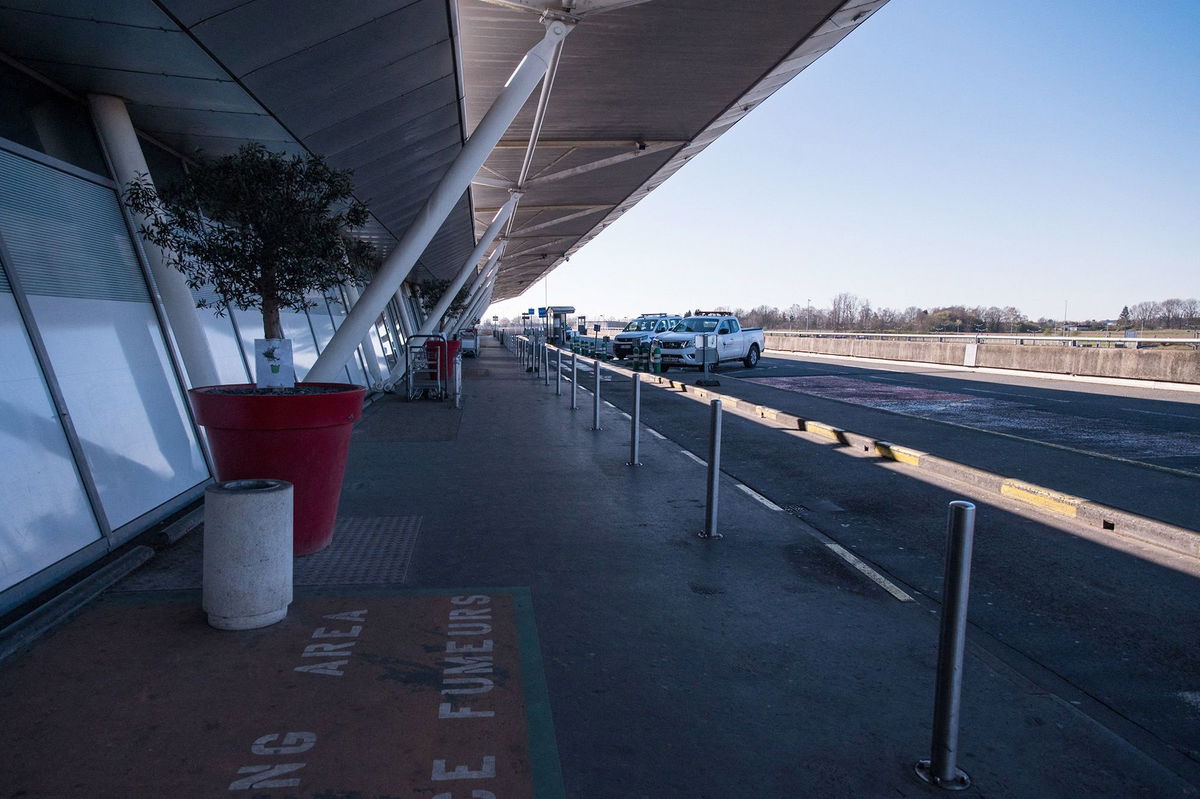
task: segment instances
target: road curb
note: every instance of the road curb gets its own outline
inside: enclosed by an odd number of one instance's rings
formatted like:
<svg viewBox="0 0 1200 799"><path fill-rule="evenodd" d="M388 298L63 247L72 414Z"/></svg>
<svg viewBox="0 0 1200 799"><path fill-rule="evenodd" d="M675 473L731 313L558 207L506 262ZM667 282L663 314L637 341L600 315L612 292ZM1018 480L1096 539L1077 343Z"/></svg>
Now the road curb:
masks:
<svg viewBox="0 0 1200 799"><path fill-rule="evenodd" d="M935 475L959 481L990 494L1016 501L1052 515L1073 519L1093 529L1125 539L1151 545L1193 558L1200 558L1200 532L1142 516L1082 497L1078 497L964 464L902 445L840 428L817 420L806 419L762 405L751 404L715 391L654 375L644 375L653 386L670 387L700 400L720 399L726 410L747 418L767 420L786 428L812 435L835 445L849 448ZM631 377L644 374L605 364L607 368Z"/></svg>

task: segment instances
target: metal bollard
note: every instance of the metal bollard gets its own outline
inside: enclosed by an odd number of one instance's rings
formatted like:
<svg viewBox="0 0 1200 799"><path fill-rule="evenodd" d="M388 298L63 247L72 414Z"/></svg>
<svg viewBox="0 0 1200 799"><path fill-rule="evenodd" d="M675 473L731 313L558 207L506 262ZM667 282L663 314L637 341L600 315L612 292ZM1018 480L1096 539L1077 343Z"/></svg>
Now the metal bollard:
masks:
<svg viewBox="0 0 1200 799"><path fill-rule="evenodd" d="M963 790L971 786L970 776L956 767L961 691L975 513L975 504L964 501L950 502L947 529L947 545L933 725L931 759L918 761L914 770L921 781L949 790Z"/></svg>
<svg viewBox="0 0 1200 799"><path fill-rule="evenodd" d="M720 399L711 400L710 445L708 463L708 476L705 527L698 537L719 539L723 537L717 530L721 442L722 414L722 403Z"/></svg>
<svg viewBox="0 0 1200 799"><path fill-rule="evenodd" d="M597 358L593 360L594 378L593 415L593 425L591 429L595 431L603 430L600 424L601 383L601 371L600 362Z"/></svg>
<svg viewBox="0 0 1200 799"><path fill-rule="evenodd" d="M544 386L549 386L550 357L549 346L543 343L543 382Z"/></svg>
<svg viewBox="0 0 1200 799"><path fill-rule="evenodd" d="M640 461L640 410L641 384L640 375L635 372L632 376L633 390L633 405L631 417L630 440L630 459L626 466L638 466L642 465Z"/></svg>
<svg viewBox="0 0 1200 799"><path fill-rule="evenodd" d="M562 379L562 350L558 349L556 352L556 396L562 396L562 391L561 385Z"/></svg>
<svg viewBox="0 0 1200 799"><path fill-rule="evenodd" d="M571 401L570 410L578 410L577 395L578 380L577 373L578 352L572 352L571 363L572 372L571 373Z"/></svg>

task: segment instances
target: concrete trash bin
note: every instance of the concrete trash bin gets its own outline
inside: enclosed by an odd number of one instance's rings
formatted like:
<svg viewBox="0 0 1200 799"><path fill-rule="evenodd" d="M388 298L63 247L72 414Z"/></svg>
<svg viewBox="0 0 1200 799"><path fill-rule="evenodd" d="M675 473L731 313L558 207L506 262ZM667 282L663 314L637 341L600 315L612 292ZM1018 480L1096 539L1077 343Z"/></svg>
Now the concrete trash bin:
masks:
<svg viewBox="0 0 1200 799"><path fill-rule="evenodd" d="M225 630L239 630L260 628L283 620L293 597L293 485L284 480L233 480L214 484L206 488L203 550L202 604L211 626Z"/></svg>

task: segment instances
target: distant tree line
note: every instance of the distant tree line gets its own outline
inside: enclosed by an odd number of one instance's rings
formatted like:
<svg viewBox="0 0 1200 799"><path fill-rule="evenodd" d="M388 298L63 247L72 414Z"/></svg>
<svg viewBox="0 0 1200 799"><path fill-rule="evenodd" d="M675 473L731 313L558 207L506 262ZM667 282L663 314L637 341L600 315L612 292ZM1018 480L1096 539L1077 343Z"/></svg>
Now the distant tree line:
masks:
<svg viewBox="0 0 1200 799"><path fill-rule="evenodd" d="M941 332L1012 333L1047 332L1064 326L1064 320L1043 317L1032 321L1016 307L950 305L924 309L913 305L901 310L872 307L869 300L844 292L835 296L827 307L793 304L784 309L763 305L748 309L722 307L738 316L745 326L778 329L837 331L935 333ZM1083 319L1065 322L1066 327L1085 330L1126 329L1194 329L1200 326L1200 301L1193 299L1170 299L1156 302L1142 302L1122 308L1120 313L1112 320Z"/></svg>
<svg viewBox="0 0 1200 799"><path fill-rule="evenodd" d="M945 332L1014 334L1048 332L1065 327L1083 330L1130 329L1144 330L1193 329L1200 327L1200 301L1193 298L1141 302L1123 307L1114 319L1099 320L1091 319L1068 321L1043 317L1032 321L1016 307L950 305L925 309L912 305L902 310L873 307L868 299L844 292L834 296L827 307L793 304L784 309L766 305L748 309L719 306L715 310L732 312L744 326L783 330L938 333ZM512 319L513 324L521 322L518 316Z"/></svg>

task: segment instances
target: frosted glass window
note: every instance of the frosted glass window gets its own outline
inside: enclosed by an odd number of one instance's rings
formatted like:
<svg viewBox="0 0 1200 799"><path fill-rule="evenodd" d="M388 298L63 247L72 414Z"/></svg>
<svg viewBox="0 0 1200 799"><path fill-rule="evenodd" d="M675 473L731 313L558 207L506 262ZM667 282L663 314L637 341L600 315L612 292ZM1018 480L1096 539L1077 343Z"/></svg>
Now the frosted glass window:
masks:
<svg viewBox="0 0 1200 799"><path fill-rule="evenodd" d="M112 527L117 528L207 479L209 475L168 360L152 307L148 304L31 296L30 303Z"/></svg>
<svg viewBox="0 0 1200 799"><path fill-rule="evenodd" d="M116 528L148 512L209 478L167 351L113 190L0 151L0 224L14 268L21 279L111 526Z"/></svg>
<svg viewBox="0 0 1200 799"><path fill-rule="evenodd" d="M12 296L0 289L0 509L0 591L5 590L100 538L100 533L64 434Z"/></svg>
<svg viewBox="0 0 1200 799"><path fill-rule="evenodd" d="M217 368L218 379L224 384L238 384L250 382L246 367L240 352L240 345L229 313L217 317L214 307L197 308L197 313L203 326L207 340ZM220 300L211 290L193 290L192 295L198 301L202 299L219 306Z"/></svg>

